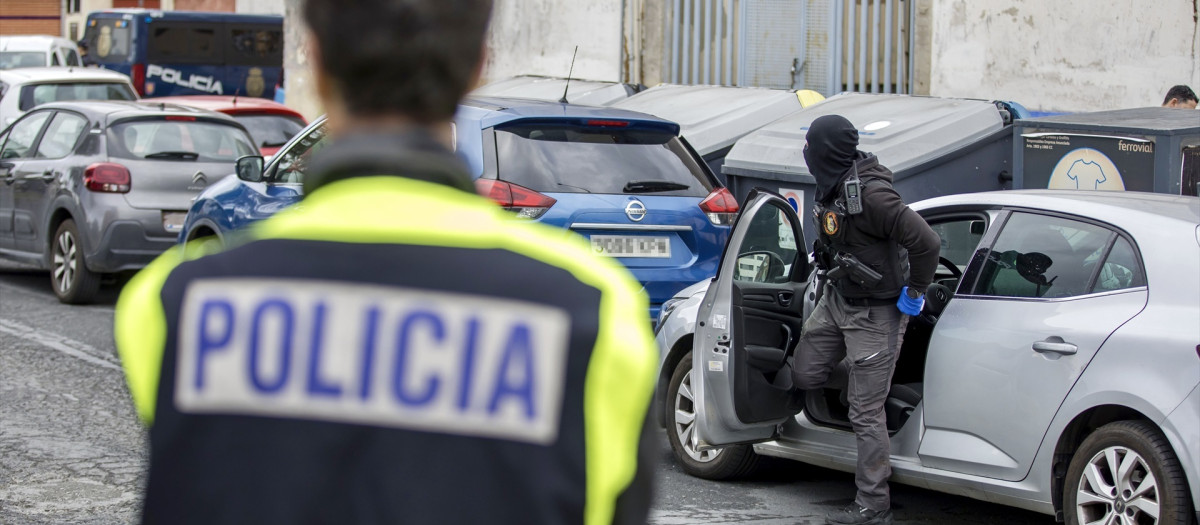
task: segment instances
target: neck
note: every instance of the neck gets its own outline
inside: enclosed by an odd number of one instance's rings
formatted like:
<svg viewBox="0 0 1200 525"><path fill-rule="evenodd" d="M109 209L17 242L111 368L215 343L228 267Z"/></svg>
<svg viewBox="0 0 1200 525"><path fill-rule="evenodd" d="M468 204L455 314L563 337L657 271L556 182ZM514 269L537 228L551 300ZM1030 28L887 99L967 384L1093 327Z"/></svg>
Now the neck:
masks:
<svg viewBox="0 0 1200 525"><path fill-rule="evenodd" d="M372 134L388 134L403 133L420 130L425 132L448 149L453 149L454 142L451 121L443 121L431 123L418 123L404 116L397 115L364 116L352 115L337 115L330 113L326 125L331 138L341 138L349 135Z"/></svg>

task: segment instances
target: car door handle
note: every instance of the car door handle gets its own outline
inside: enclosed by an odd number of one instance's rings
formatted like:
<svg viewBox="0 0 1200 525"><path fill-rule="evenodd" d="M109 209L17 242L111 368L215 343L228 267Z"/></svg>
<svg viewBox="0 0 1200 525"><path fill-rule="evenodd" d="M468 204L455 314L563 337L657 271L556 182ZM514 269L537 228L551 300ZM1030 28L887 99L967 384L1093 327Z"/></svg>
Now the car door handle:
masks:
<svg viewBox="0 0 1200 525"><path fill-rule="evenodd" d="M50 170L45 170L39 177L44 181L49 182L53 180L57 177L57 172Z"/></svg>
<svg viewBox="0 0 1200 525"><path fill-rule="evenodd" d="M1074 344L1066 342L1060 337L1056 336L1050 336L1046 340L1033 342L1032 349L1040 353L1052 353L1064 355L1072 355L1077 353L1078 347Z"/></svg>
<svg viewBox="0 0 1200 525"><path fill-rule="evenodd" d="M777 300L779 305L784 307L788 307L792 302L794 298L794 293L789 291L779 291L776 295Z"/></svg>

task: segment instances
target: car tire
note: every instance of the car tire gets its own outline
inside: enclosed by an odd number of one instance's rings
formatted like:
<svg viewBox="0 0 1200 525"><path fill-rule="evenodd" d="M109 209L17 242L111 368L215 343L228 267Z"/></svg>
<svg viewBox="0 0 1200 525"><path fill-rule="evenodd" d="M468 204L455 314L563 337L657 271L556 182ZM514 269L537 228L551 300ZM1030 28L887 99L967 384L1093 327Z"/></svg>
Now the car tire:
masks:
<svg viewBox="0 0 1200 525"><path fill-rule="evenodd" d="M51 283L55 294L61 302L68 304L84 304L90 302L95 296L100 286L100 275L87 269L83 256L83 250L79 243L80 237L76 225L72 219L66 219L59 226L51 243Z"/></svg>
<svg viewBox="0 0 1200 525"><path fill-rule="evenodd" d="M1088 436L1075 453L1068 469L1063 494L1065 522L1069 525L1089 523L1151 523L1161 525L1191 525L1195 521L1185 475L1168 441L1156 427L1145 421L1121 421L1105 425ZM1123 477L1118 472L1128 469ZM1154 505L1138 505L1144 502Z"/></svg>
<svg viewBox="0 0 1200 525"><path fill-rule="evenodd" d="M714 480L727 480L743 478L749 476L758 470L763 458L754 452L750 445L734 445L698 452L689 442L695 431L695 406L692 396L691 381L692 359L690 351L678 363L670 380L664 405L666 412L667 432L672 451L686 473L703 479Z"/></svg>

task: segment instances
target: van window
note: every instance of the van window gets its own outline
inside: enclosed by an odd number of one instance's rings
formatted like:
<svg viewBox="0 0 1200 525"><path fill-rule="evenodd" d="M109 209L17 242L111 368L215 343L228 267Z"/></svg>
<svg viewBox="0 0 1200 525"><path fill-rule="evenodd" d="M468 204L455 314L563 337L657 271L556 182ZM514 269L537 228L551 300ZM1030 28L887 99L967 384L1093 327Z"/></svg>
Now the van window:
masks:
<svg viewBox="0 0 1200 525"><path fill-rule="evenodd" d="M41 104L52 102L80 100L136 100L136 95L126 83L110 83L104 82L84 83L76 82L74 83L57 83L37 84L22 86L19 102L19 109L24 111Z"/></svg>
<svg viewBox="0 0 1200 525"><path fill-rule="evenodd" d="M226 60L229 65L262 66L278 66L283 61L283 34L281 29L277 27L236 24L229 24L229 48L226 53Z"/></svg>
<svg viewBox="0 0 1200 525"><path fill-rule="evenodd" d="M82 66L81 61L79 55L76 50L72 48L68 48L66 52L66 66Z"/></svg>
<svg viewBox="0 0 1200 525"><path fill-rule="evenodd" d="M88 57L90 62L118 64L132 62L132 31L128 21L120 19L99 18L90 20L85 35L85 41L88 47Z"/></svg>
<svg viewBox="0 0 1200 525"><path fill-rule="evenodd" d="M178 22L156 21L149 26L150 39L147 53L149 62L170 63L191 63L220 64L223 60L221 47L218 42L219 25L214 23Z"/></svg>

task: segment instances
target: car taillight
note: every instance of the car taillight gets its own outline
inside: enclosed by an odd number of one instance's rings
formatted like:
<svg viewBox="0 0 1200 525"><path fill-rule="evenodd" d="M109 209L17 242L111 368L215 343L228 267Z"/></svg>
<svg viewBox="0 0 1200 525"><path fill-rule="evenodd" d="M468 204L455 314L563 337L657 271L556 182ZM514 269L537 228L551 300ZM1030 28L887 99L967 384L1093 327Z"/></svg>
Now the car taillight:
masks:
<svg viewBox="0 0 1200 525"><path fill-rule="evenodd" d="M96 163L87 167L84 174L84 183L86 188L94 192L119 193L126 193L130 191L131 185L131 178L129 170L123 165L111 163Z"/></svg>
<svg viewBox="0 0 1200 525"><path fill-rule="evenodd" d="M552 206L556 203L555 199L521 186L504 181L493 179L476 179L477 192L481 195L491 199L507 210L515 212L519 218L536 219L542 215Z"/></svg>
<svg viewBox="0 0 1200 525"><path fill-rule="evenodd" d="M140 63L132 65L131 76L133 85L139 96L145 96L145 65Z"/></svg>
<svg viewBox="0 0 1200 525"><path fill-rule="evenodd" d="M713 225L727 225L732 224L739 210L739 206L737 201L731 193L726 188L722 187L715 190L700 202L699 206L706 214Z"/></svg>

